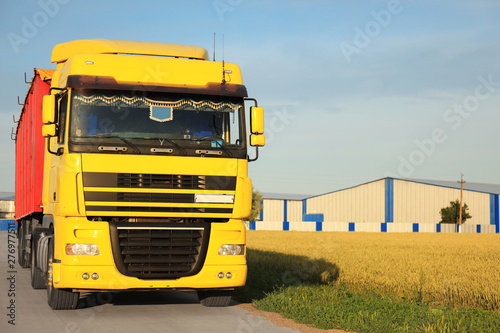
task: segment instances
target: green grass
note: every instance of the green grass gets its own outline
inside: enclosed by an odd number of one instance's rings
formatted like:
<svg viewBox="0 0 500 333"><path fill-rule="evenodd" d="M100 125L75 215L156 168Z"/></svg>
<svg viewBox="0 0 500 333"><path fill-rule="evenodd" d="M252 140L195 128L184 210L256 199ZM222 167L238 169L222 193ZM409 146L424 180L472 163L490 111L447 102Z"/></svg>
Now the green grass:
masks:
<svg viewBox="0 0 500 333"><path fill-rule="evenodd" d="M236 299L243 302L253 302L258 309L279 313L300 323L310 324L319 328L328 329L334 328L362 332L500 332L500 317L498 313L475 308L447 306L434 306L424 301L417 289L411 297L402 298L394 294L352 286L339 282L340 271L337 266L324 260L259 250L249 249L247 255L249 273L246 286L236 291Z"/></svg>
<svg viewBox="0 0 500 333"><path fill-rule="evenodd" d="M351 291L345 286L303 286L285 287L267 295L262 299L256 301L256 307L262 310L277 312L300 323L313 324L319 328L327 329L338 328L360 332L500 332L500 318L496 313L474 308L462 308L458 309L442 307L435 308L429 305L398 300L388 296L378 295L372 292L356 293Z"/></svg>

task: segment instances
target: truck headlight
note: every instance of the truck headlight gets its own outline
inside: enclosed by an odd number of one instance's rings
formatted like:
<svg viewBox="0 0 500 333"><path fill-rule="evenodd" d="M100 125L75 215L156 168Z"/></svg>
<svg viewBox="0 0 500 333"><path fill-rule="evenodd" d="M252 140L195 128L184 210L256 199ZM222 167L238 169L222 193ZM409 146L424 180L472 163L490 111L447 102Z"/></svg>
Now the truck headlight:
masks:
<svg viewBox="0 0 500 333"><path fill-rule="evenodd" d="M218 254L221 255L243 255L244 253L244 244L225 244L220 247Z"/></svg>
<svg viewBox="0 0 500 333"><path fill-rule="evenodd" d="M99 250L97 245L93 244L66 244L66 254L69 255L97 255L99 254Z"/></svg>

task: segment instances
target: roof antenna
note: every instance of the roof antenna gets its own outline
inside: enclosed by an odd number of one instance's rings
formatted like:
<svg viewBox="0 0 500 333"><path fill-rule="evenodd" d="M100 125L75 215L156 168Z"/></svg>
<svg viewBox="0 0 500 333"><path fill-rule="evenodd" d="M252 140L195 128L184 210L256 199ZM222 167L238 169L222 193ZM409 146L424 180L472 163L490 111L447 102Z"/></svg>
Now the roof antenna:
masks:
<svg viewBox="0 0 500 333"><path fill-rule="evenodd" d="M216 61L215 54L215 45L216 39L215 34L216 34L214 31L214 39L213 54L213 59L214 63Z"/></svg>

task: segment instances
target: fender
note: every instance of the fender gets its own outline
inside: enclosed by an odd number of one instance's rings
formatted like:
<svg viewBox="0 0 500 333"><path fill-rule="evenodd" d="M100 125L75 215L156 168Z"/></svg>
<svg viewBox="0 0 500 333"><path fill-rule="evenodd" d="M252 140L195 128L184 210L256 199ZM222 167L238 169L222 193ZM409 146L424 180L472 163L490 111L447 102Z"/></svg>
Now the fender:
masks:
<svg viewBox="0 0 500 333"><path fill-rule="evenodd" d="M45 214L47 215L43 215L42 224L43 228L52 228L50 227L54 225L54 220L53 215L51 215Z"/></svg>

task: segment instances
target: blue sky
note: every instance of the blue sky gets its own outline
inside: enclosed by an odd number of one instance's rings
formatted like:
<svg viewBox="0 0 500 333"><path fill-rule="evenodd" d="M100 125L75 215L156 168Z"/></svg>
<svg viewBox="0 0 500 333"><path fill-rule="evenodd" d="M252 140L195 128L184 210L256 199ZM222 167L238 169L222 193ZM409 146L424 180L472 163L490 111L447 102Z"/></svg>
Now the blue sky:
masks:
<svg viewBox="0 0 500 333"><path fill-rule="evenodd" d="M2 135L0 139L0 191L14 191L14 142L10 140L13 113L18 117L21 107L17 103L17 95L23 100L28 87L24 82L24 71L31 77L33 68L55 68L49 61L53 45L77 39L99 38L176 43L203 46L213 53L213 33L217 34L217 58L221 59L223 34L225 60L240 65L249 94L265 107L267 144L260 152L260 159L249 166L254 185L262 192L319 194L388 176L458 181L462 172L466 181L500 184L498 145L500 141L500 4L497 0L457 1L392 0L388 1L273 1L225 0L191 1L147 1L42 0L1 2L0 7L0 67L2 80L0 115Z"/></svg>

